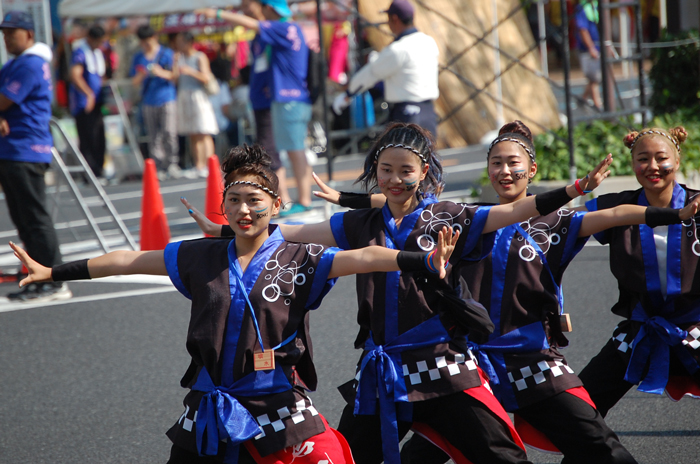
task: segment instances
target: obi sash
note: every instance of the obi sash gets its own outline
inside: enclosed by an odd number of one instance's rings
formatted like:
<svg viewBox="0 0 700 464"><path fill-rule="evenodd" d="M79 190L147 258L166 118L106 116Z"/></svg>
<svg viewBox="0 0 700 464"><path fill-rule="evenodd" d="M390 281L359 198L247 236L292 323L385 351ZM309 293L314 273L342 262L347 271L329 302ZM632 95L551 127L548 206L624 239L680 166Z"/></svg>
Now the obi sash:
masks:
<svg viewBox="0 0 700 464"><path fill-rule="evenodd" d="M385 463L390 464L400 464L400 458L398 428L397 420L412 421L412 410L408 398L401 361L400 352L412 350L448 342L451 338L441 322L438 315L434 317L405 332L384 345L375 345L371 332L365 344L366 353L361 363L354 410L354 414L375 415L378 402L381 423L382 445Z"/></svg>
<svg viewBox="0 0 700 464"><path fill-rule="evenodd" d="M696 322L700 320L700 304L685 314L665 317L659 316L649 317L639 303L633 311L631 320L644 323L631 344L632 352L624 380L634 384L639 384L638 390L649 393L659 394L663 393L669 378L669 363L670 349L672 348L688 372L692 374L700 370L700 366L684 346L682 342L688 335L687 331L680 329L678 325ZM648 372L644 376L644 370L648 363Z"/></svg>
<svg viewBox="0 0 700 464"><path fill-rule="evenodd" d="M227 444L225 459L225 464L236 464L238 460L239 445L244 442L253 438L262 432L257 422L246 408L237 400L235 396L259 396L283 392L292 388L284 373L280 367L270 371L258 371L251 373L236 381L228 387L214 385L210 375L203 366L192 390L204 392L197 411L196 426L196 441L198 453L202 455L217 455L219 441L226 440ZM203 439L206 432L206 441Z"/></svg>
<svg viewBox="0 0 700 464"><path fill-rule="evenodd" d="M476 357L480 368L487 374L492 385L501 385L501 379L506 379L507 375L503 354L540 351L550 347L542 322L535 322L492 339L484 344L477 344L470 341L468 345ZM512 411L518 408L515 398L509 391L502 388L494 388L495 392L506 410Z"/></svg>

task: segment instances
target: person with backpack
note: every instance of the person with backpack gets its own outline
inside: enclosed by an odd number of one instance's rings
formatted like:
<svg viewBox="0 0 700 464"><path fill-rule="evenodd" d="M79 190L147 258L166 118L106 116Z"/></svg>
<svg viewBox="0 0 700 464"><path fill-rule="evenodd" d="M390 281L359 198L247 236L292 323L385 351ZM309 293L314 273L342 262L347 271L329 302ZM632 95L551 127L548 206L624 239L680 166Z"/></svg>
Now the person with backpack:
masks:
<svg viewBox="0 0 700 464"><path fill-rule="evenodd" d="M270 109L273 136L276 150L285 150L289 157L297 184L298 200L288 209L281 211L280 216L303 213L312 209L311 204L312 171L306 159L305 142L308 124L311 118L311 101L307 83L309 50L299 25L288 20L293 15L285 0L242 0L241 9L245 14L209 8L195 11L198 13L257 31L256 40L253 45L253 53L255 57L254 75L268 70ZM258 11L264 20L252 13Z"/></svg>

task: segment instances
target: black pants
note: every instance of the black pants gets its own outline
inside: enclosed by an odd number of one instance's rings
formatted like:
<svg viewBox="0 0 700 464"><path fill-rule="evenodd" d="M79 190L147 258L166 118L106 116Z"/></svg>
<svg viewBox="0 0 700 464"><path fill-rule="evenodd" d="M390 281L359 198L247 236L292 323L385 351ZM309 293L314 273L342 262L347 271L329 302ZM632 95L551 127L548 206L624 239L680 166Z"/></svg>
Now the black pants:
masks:
<svg viewBox="0 0 700 464"><path fill-rule="evenodd" d="M603 418L608 412L634 385L624 379L628 364L620 355L613 341L609 340L600 351L581 372L579 376ZM669 362L669 375L688 376L688 372L673 351L671 350ZM696 372L692 377L695 381L700 383L700 372Z"/></svg>
<svg viewBox="0 0 700 464"><path fill-rule="evenodd" d="M79 140L79 148L95 176L100 177L103 169L106 146L103 117L100 109L100 105L96 104L94 109L89 114L82 111L75 116L76 124Z"/></svg>
<svg viewBox="0 0 700 464"><path fill-rule="evenodd" d="M568 393L564 392L540 402L520 409L516 412L535 428L544 433L565 456L562 464L574 464L637 463L620 442L617 436L605 423L600 413L582 400ZM402 449L402 464L443 464L449 458L426 440L415 435Z"/></svg>
<svg viewBox="0 0 700 464"><path fill-rule="evenodd" d="M61 262L57 236L50 216L46 207L46 200L44 174L50 165L43 163L34 163L0 160L0 184L4 192L10 216L18 231L19 236L30 256L42 265L50 267Z"/></svg>
<svg viewBox="0 0 700 464"><path fill-rule="evenodd" d="M270 168L274 172L281 168L282 165L279 153L276 148L274 140L272 124L271 110L269 109L254 110L254 115L256 127L256 143L262 146L270 157L272 161Z"/></svg>
<svg viewBox="0 0 700 464"><path fill-rule="evenodd" d="M520 463L528 463L525 451L515 444L508 427L504 424L482 403L467 394L461 392L449 395L413 403L413 417L415 421L427 424L463 453L465 457L475 464ZM352 451L356 464L380 464L383 460L380 419L379 415L353 415L353 406L349 405L344 408L338 429L346 438ZM411 427L410 423L398 421L399 439L403 438ZM431 445L433 455L437 449Z"/></svg>
<svg viewBox="0 0 700 464"><path fill-rule="evenodd" d="M401 102L392 104L389 117L389 122L397 122L414 123L429 131L437 140L437 117L434 109L433 100L421 102Z"/></svg>

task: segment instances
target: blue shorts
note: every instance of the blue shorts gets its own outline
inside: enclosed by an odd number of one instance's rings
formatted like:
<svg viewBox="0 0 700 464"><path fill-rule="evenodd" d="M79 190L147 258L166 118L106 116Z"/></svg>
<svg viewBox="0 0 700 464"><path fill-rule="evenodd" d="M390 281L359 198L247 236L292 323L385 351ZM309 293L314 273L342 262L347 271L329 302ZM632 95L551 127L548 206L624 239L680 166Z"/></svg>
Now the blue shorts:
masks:
<svg viewBox="0 0 700 464"><path fill-rule="evenodd" d="M273 133L275 144L278 151L284 150L289 151L300 150L304 150L308 124L311 118L311 105L307 103L295 101L289 102L272 102L271 109Z"/></svg>

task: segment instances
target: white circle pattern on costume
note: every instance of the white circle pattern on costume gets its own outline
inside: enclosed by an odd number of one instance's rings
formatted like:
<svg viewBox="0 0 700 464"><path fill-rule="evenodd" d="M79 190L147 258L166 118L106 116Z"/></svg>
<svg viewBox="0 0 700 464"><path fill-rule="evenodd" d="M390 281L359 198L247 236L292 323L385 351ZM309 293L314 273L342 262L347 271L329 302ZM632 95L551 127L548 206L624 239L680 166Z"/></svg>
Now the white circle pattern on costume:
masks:
<svg viewBox="0 0 700 464"><path fill-rule="evenodd" d="M462 225L456 221L466 209L475 209L479 207L465 204L460 204L452 202L443 202L446 203L452 203L462 208L457 214L453 215L447 211L433 212L435 204L431 204L421 212L420 219L425 222L424 229L424 233L418 236L417 240L417 244L420 249L424 251L432 251L436 245L436 241L434 237L441 231L443 227L451 227L456 231L462 232L464 226L468 226L472 223L470 218L465 218Z"/></svg>
<svg viewBox="0 0 700 464"><path fill-rule="evenodd" d="M568 232L568 227L562 227L559 232L555 232L562 221L562 218L575 214L574 210L562 208L557 211L558 220L553 226L541 221L531 222L535 217L521 223L521 226L546 255L551 246L557 246ZM523 243L518 251L521 260L529 262L533 261L538 254L534 247L531 245L529 241L525 242L524 237L520 236L516 240Z"/></svg>
<svg viewBox="0 0 700 464"><path fill-rule="evenodd" d="M296 286L303 286L307 281L307 277L305 273L301 271L308 262L308 256L304 262L300 264L293 260L289 264L281 265L279 259L280 255L286 248L278 251L274 258L269 260L265 264L265 270L271 273L264 276L264 279L271 282L263 288L262 293L263 298L270 303L275 302L281 297L288 297L293 295ZM325 249L322 245L312 244L305 244L306 250L309 255L315 257L321 254ZM312 266L305 270L309 275L313 274L315 270ZM284 304L288 306L292 303L290 298L285 298Z"/></svg>
<svg viewBox="0 0 700 464"><path fill-rule="evenodd" d="M698 236L697 225L695 218L693 216L688 224L682 221L681 225L689 230L686 232L687 236L692 238L694 236L695 240L694 240L691 248L694 255L700 257L700 240ZM697 194L688 199L688 203L692 202L698 195Z"/></svg>

